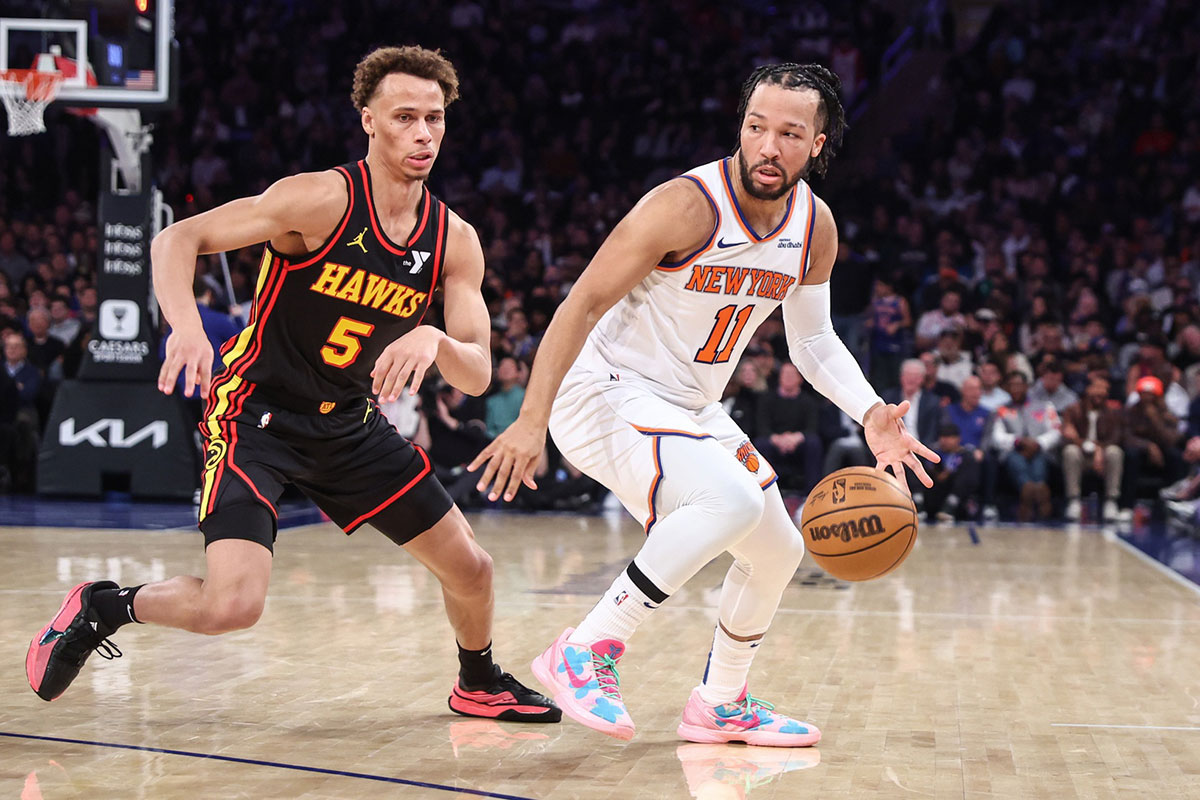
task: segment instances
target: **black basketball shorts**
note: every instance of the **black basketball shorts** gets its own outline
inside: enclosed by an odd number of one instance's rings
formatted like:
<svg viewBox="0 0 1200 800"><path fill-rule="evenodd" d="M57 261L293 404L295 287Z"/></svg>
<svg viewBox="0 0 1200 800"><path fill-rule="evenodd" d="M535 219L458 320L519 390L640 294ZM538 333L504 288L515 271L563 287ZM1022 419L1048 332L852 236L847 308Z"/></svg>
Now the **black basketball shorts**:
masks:
<svg viewBox="0 0 1200 800"><path fill-rule="evenodd" d="M400 545L435 525L454 504L436 477L427 454L393 429L374 402L365 398L323 413L296 413L263 399L254 385L235 378L215 387L200 429L207 442L202 478L199 521L206 543L227 538L254 540L271 550L278 531L276 505L286 483L295 485L349 535L367 521ZM269 511L269 523L258 507Z"/></svg>

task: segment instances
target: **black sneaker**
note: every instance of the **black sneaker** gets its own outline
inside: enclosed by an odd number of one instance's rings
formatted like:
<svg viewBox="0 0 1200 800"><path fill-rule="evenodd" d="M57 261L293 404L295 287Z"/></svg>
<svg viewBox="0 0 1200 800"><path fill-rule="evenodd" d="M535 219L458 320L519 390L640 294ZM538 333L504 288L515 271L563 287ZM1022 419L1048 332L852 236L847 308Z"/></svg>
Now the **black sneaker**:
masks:
<svg viewBox="0 0 1200 800"><path fill-rule="evenodd" d="M118 589L118 585L112 581L82 582L70 591L55 617L32 640L27 653L26 670L29 683L38 696L47 701L55 700L69 687L92 652L97 650L103 658L112 659L121 656L120 650L106 638L114 632L101 622L90 606L91 593L98 589Z"/></svg>
<svg viewBox="0 0 1200 800"><path fill-rule="evenodd" d="M490 685L481 689L469 690L463 687L460 679L456 681L448 701L449 708L460 715L510 721L556 723L561 720L561 710L553 701L521 684L510 673L503 672L496 666L494 679Z"/></svg>

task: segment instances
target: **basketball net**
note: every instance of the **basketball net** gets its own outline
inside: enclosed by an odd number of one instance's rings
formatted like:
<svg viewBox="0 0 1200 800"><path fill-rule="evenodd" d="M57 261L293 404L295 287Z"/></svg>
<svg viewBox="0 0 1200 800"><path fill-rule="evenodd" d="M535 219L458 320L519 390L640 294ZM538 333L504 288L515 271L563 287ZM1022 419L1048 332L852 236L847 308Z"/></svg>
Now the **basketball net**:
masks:
<svg viewBox="0 0 1200 800"><path fill-rule="evenodd" d="M8 132L10 136L24 136L46 131L43 114L46 107L56 96L64 75L58 72L45 72L34 70L8 70L0 73L0 96L6 109L8 120Z"/></svg>

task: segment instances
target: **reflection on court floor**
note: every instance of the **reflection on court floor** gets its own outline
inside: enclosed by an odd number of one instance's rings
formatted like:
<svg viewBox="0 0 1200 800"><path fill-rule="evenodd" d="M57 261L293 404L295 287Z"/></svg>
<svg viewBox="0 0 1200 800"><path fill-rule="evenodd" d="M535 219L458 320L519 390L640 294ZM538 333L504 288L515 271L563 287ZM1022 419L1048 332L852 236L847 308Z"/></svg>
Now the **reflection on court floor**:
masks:
<svg viewBox="0 0 1200 800"><path fill-rule="evenodd" d="M10 666L0 671L0 797L355 797L382 790L402 797L623 798L965 797L970 798L1200 797L1200 594L1132 554L1132 549L1097 529L926 528L912 556L896 574L863 585L835 581L806 561L793 581L752 671L752 692L819 725L826 735L818 749L791 750L683 743L674 733L682 707L703 669L726 561L709 565L641 628L622 663L623 690L639 734L625 744L574 725L528 726L454 716L445 705L457 663L436 580L369 528L348 538L326 522L281 531L267 611L255 629L213 638L127 625L115 638L126 656L111 662L93 659L63 699L45 704L25 685L19 663L29 638L74 583L90 577L139 582L202 569L201 539L191 532L0 526L1 649ZM495 558L497 582L496 656L508 670L529 679L529 663L565 626L576 624L644 538L638 526L621 517L473 515L477 536Z"/></svg>

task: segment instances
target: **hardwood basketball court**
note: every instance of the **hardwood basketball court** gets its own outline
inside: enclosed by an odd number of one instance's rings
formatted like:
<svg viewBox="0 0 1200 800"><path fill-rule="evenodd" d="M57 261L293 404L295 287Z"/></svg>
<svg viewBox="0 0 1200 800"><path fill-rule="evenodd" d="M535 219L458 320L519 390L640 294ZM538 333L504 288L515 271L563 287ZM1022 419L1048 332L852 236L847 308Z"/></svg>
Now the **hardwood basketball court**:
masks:
<svg viewBox="0 0 1200 800"><path fill-rule="evenodd" d="M329 523L281 531L268 607L258 627L211 639L175 631L127 626L114 638L126 656L110 662L94 656L69 692L53 704L38 700L23 679L23 657L30 637L55 612L67 588L89 577L136 583L203 568L199 533L0 527L1 617L0 797L293 798L393 797L662 798L934 797L939 798L1200 798L1200 595L1098 530L925 527L908 562L884 579L857 585L835 582L806 560L788 592L752 672L751 691L824 730L818 749L793 750L685 743L674 734L682 704L703 670L725 558L707 567L641 628L621 666L623 689L639 734L624 744L565 720L560 726L528 726L456 717L445 705L457 664L436 581L387 540L367 528L348 539ZM575 624L637 549L643 533L626 517L472 515L478 537L496 561L498 615L495 640L499 663L530 683L528 662L568 624Z"/></svg>

